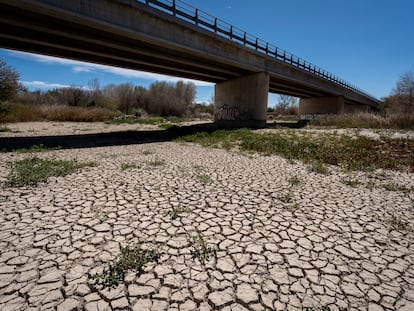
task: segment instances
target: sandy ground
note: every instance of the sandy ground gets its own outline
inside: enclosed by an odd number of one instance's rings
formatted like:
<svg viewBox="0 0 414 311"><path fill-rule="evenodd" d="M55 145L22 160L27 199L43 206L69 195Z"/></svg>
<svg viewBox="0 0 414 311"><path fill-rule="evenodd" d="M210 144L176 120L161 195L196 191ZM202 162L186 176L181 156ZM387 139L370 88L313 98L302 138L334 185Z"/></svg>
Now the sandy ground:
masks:
<svg viewBox="0 0 414 311"><path fill-rule="evenodd" d="M139 142L89 148L83 147L36 153L39 157L51 159L76 159L81 162L94 161L98 166L84 168L66 177L54 177L34 187L0 187L0 310L122 310L299 310L329 306L331 310L414 310L414 191L390 191L383 187L388 184L397 184L411 190L414 186L414 176L403 172L378 171L369 173L344 171L332 166L329 175L314 174L302 163L288 161L277 156L246 155L239 152L203 148L197 145L167 141L163 142ZM139 241L159 250L161 256L158 262L148 263L140 275L130 270L122 283L114 288L103 288L90 277L118 258L121 247ZM106 125L99 123L27 123L7 125L17 133L0 133L0 137L53 136L133 130L156 130L155 126L129 125ZM35 155L8 152L0 154L0 180L4 180L10 170L9 162ZM194 236L201 236L207 245L217 252L203 263L194 251L201 248ZM356 186L345 185L343 180L359 180ZM136 165L127 169L122 169L127 163ZM171 215L180 208L177 218Z"/></svg>

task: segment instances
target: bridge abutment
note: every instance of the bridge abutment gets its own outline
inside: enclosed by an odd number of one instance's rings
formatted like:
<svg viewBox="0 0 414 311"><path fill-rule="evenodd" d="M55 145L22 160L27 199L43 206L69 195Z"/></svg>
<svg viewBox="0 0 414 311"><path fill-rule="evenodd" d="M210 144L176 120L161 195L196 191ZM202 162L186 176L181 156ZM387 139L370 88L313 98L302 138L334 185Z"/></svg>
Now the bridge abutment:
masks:
<svg viewBox="0 0 414 311"><path fill-rule="evenodd" d="M215 88L214 120L216 124L222 127L239 127L243 126L252 127L264 127L266 123L269 86L269 74L261 72L233 79L217 84Z"/></svg>
<svg viewBox="0 0 414 311"><path fill-rule="evenodd" d="M345 105L343 96L336 96L334 97L324 97L306 98L302 98L299 103L299 115L307 115L330 114L343 114L344 112Z"/></svg>

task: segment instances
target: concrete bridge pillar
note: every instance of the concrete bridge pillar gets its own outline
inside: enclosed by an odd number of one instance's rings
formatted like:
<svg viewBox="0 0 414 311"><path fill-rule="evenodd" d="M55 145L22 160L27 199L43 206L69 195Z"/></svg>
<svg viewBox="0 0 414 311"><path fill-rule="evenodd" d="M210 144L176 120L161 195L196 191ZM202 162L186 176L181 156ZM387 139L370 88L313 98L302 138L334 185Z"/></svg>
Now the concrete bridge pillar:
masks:
<svg viewBox="0 0 414 311"><path fill-rule="evenodd" d="M330 114L343 114L345 105L343 96L337 96L335 97L324 97L306 98L302 98L299 103L299 114L302 115Z"/></svg>
<svg viewBox="0 0 414 311"><path fill-rule="evenodd" d="M233 79L217 84L215 88L215 95L214 118L215 123L224 127L240 127L244 126L251 127L263 127L266 123L269 86L269 74L262 72Z"/></svg>

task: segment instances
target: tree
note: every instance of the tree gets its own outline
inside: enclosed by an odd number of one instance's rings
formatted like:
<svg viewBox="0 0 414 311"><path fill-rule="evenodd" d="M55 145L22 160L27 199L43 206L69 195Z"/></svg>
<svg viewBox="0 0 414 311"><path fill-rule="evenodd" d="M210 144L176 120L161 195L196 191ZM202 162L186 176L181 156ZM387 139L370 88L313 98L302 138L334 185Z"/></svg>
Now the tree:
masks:
<svg viewBox="0 0 414 311"><path fill-rule="evenodd" d="M9 100L14 98L17 94L19 90L19 80L20 76L18 72L14 68L10 66L4 61L0 59L0 102Z"/></svg>
<svg viewBox="0 0 414 311"><path fill-rule="evenodd" d="M297 107L298 99L295 97L290 96L286 95L279 95L279 102L275 105L275 109L274 110L276 113L285 115L288 114L296 114L297 112Z"/></svg>
<svg viewBox="0 0 414 311"><path fill-rule="evenodd" d="M397 83L396 87L393 91L391 96L394 98L394 105L392 105L392 110L396 112L400 112L408 114L414 113L414 70L410 70L412 71L407 72L402 75Z"/></svg>

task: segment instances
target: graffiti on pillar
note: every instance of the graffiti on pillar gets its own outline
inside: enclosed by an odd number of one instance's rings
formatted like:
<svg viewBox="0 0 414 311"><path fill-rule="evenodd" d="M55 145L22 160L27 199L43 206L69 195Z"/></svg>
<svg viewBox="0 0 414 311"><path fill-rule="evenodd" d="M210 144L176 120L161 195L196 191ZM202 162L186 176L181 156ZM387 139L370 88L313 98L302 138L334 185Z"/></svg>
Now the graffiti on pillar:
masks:
<svg viewBox="0 0 414 311"><path fill-rule="evenodd" d="M215 111L215 119L220 121L221 120L227 121L228 120L238 120L240 116L240 112L238 108L233 106L224 105L224 106L217 107Z"/></svg>

